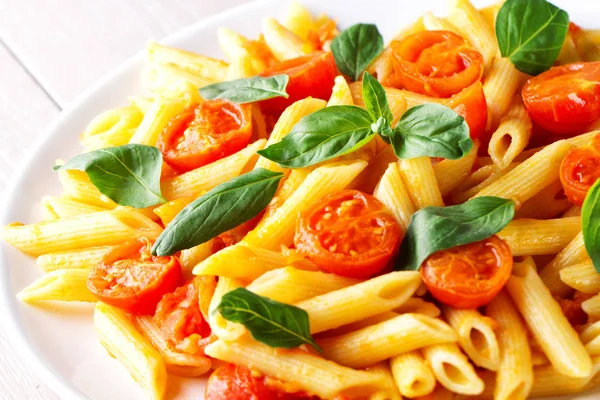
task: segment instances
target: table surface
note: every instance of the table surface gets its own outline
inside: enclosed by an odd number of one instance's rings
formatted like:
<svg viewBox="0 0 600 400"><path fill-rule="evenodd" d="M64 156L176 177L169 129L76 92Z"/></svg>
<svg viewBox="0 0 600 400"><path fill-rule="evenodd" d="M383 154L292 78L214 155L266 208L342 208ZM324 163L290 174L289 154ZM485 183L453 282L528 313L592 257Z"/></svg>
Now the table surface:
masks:
<svg viewBox="0 0 600 400"><path fill-rule="evenodd" d="M0 0L0 122L0 201L3 201L7 185L19 167L26 151L50 122L60 111L100 77L140 50L148 39L158 40L195 22L249 0L7 0ZM13 400L59 399L28 367L0 325L0 399Z"/></svg>

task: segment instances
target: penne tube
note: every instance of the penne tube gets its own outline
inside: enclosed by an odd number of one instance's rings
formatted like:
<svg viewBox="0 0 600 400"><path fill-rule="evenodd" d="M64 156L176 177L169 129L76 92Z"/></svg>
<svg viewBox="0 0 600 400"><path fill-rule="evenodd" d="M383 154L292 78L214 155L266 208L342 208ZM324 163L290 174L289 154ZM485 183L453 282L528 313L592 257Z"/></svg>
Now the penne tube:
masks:
<svg viewBox="0 0 600 400"><path fill-rule="evenodd" d="M398 355L390 359L390 367L397 387L401 395L411 398L426 396L434 391L436 384L436 380L433 372L422 356L420 351L416 351L406 352Z"/></svg>
<svg viewBox="0 0 600 400"><path fill-rule="evenodd" d="M263 19L262 28L264 39L274 56L280 61L296 58L312 52L314 50L308 42L303 40L295 34L277 22L274 18L270 17Z"/></svg>
<svg viewBox="0 0 600 400"><path fill-rule="evenodd" d="M100 262L108 252L112 250L113 246L104 246L100 247L91 247L78 250L50 253L37 257L36 262L45 272L49 272L57 270L72 269L78 269L89 270Z"/></svg>
<svg viewBox="0 0 600 400"><path fill-rule="evenodd" d="M60 170L58 172L59 180L63 188L63 197L93 206L109 209L113 209L117 206L111 199L100 193L98 189L91 182L88 176L84 171L74 170Z"/></svg>
<svg viewBox="0 0 600 400"><path fill-rule="evenodd" d="M486 307L486 315L493 319L498 325L496 334L499 342L500 358L497 370L494 400L526 400L533 384L533 370L531 352L528 341L526 328L517 309L506 292L502 290Z"/></svg>
<svg viewBox="0 0 600 400"><path fill-rule="evenodd" d="M157 207L153 209L153 213L157 215L160 219L162 223L165 227L188 205L195 199L191 196L183 196L185 197L180 197L162 204Z"/></svg>
<svg viewBox="0 0 600 400"><path fill-rule="evenodd" d="M510 60L497 54L483 83L483 89L488 109L488 118L486 130L498 129L501 133L495 133L498 138L502 132L515 131L520 133L530 131L523 137L519 137L520 141L515 141L509 154L509 159L523 143L524 138L528 142L531 132L531 122L526 112L524 113L518 108L513 109L511 115L511 108L516 104L515 99L521 97L517 90L524 75L517 70ZM511 117L504 119L504 126L497 126L508 112ZM503 166L512 162L507 159L503 161Z"/></svg>
<svg viewBox="0 0 600 400"><path fill-rule="evenodd" d="M392 162L388 167L374 190L373 195L385 205L392 213L404 232L406 231L410 223L412 215L417 211L402 178L399 162Z"/></svg>
<svg viewBox="0 0 600 400"><path fill-rule="evenodd" d="M160 354L143 335L137 331L130 318L124 311L100 302L96 304L94 315L94 327L101 343L111 355L124 365L132 377L144 391L148 398L158 400L164 398L167 381L167 372L164 360Z"/></svg>
<svg viewBox="0 0 600 400"><path fill-rule="evenodd" d="M447 324L438 319L418 314L403 314L386 321L352 332L336 337L325 338L317 341L323 350L324 356L342 365L354 368L363 368L406 352L433 345L457 341L457 335Z"/></svg>
<svg viewBox="0 0 600 400"><path fill-rule="evenodd" d="M527 200L557 179L561 161L564 157L574 146L565 140L560 140L546 147L523 162L519 165L479 192L475 197L484 196L495 196L514 200L517 209Z"/></svg>
<svg viewBox="0 0 600 400"><path fill-rule="evenodd" d="M80 137L80 141L87 151L91 151L103 148L124 145L128 143L142 120L144 115L135 105L111 109L104 112L95 117L88 125Z"/></svg>
<svg viewBox="0 0 600 400"><path fill-rule="evenodd" d="M562 215L562 217L566 217L581 216L581 207L573 205L574 206L570 206Z"/></svg>
<svg viewBox="0 0 600 400"><path fill-rule="evenodd" d="M600 292L600 275L596 270L591 260L583 263L571 265L559 271L560 279L566 284L572 288L583 293L596 294Z"/></svg>
<svg viewBox="0 0 600 400"><path fill-rule="evenodd" d="M422 18L423 24L426 30L431 31L439 30L450 31L458 34L457 28L453 26L450 22L443 18L439 18L429 12L423 14Z"/></svg>
<svg viewBox="0 0 600 400"><path fill-rule="evenodd" d="M587 352L592 356L600 356L600 321L596 321L585 328L580 334L580 339L585 346Z"/></svg>
<svg viewBox="0 0 600 400"><path fill-rule="evenodd" d="M417 210L429 206L444 206L441 194L430 158L428 157L418 157L410 159L403 159L398 161L401 176L414 205Z"/></svg>
<svg viewBox="0 0 600 400"><path fill-rule="evenodd" d="M229 321L222 317L222 316L217 310L223 296L229 292L243 286L242 282L238 280L220 277L217 284L215 291L210 302L208 316L208 322L214 335L223 340L236 340L246 333L246 329L242 324Z"/></svg>
<svg viewBox="0 0 600 400"><path fill-rule="evenodd" d="M475 365L485 368L492 371L497 371L500 363L500 351L497 337L492 325L493 321L488 317L483 316L479 311L466 309L455 309L444 305L443 312L445 318L458 335L458 341L461 347Z"/></svg>
<svg viewBox="0 0 600 400"><path fill-rule="evenodd" d="M296 1L292 1L288 7L285 19L283 23L284 26L303 40L307 40L309 31L314 27L315 22L311 14L305 6Z"/></svg>
<svg viewBox="0 0 600 400"><path fill-rule="evenodd" d="M159 136L172 118L181 112L186 105L186 101L182 99L168 99L157 97L150 108L145 114L143 119L128 143L132 143L155 146Z"/></svg>
<svg viewBox="0 0 600 400"><path fill-rule="evenodd" d="M503 171L494 165L483 165L468 176L451 192L450 197L453 202L457 204L465 202L474 196L482 190L486 188L513 169L517 167L520 163L513 163Z"/></svg>
<svg viewBox="0 0 600 400"><path fill-rule="evenodd" d="M292 169L278 189L275 195L270 202L265 211L259 224L269 218L300 186L311 172L316 168L312 165L311 167Z"/></svg>
<svg viewBox="0 0 600 400"><path fill-rule="evenodd" d="M559 65L563 65L582 61L581 57L577 49L572 33L568 32L566 36L556 61L559 62Z"/></svg>
<svg viewBox="0 0 600 400"><path fill-rule="evenodd" d="M89 247L115 245L144 236L155 240L160 234L163 229L151 220L136 212L118 209L120 210L105 211L62 220L41 222L36 224L24 225L17 223L3 227L0 231L0 237L23 252L36 256L48 253L76 250Z"/></svg>
<svg viewBox="0 0 600 400"><path fill-rule="evenodd" d="M439 344L428 347L422 350L424 357L431 367L434 374L437 380L443 387L455 393L469 395L477 395L482 393L485 385L481 378L476 374L474 368L469 362L468 358L463 354L455 343L447 343L445 344Z"/></svg>
<svg viewBox="0 0 600 400"><path fill-rule="evenodd" d="M359 160L352 162L339 162L322 165L310 173L294 193L268 218L263 221L241 241L245 244L278 251L282 245L288 246L292 244L295 230L295 226L298 215L328 194L335 193L347 187L367 165L366 161Z"/></svg>
<svg viewBox="0 0 600 400"><path fill-rule="evenodd" d="M202 193L206 192L223 183L238 176L255 155L257 151L265 147L266 140L262 139L251 144L247 147L231 155L214 162L182 174L172 178L166 179L161 182L161 188L163 196L168 200L172 200L183 197L189 197L196 198Z"/></svg>
<svg viewBox="0 0 600 400"><path fill-rule="evenodd" d="M195 266L203 261L209 257L212 253L213 243L212 239L206 242L188 249L182 250L179 259L182 269L185 273L191 275L193 270Z"/></svg>
<svg viewBox="0 0 600 400"><path fill-rule="evenodd" d="M402 397L396 385L388 362L387 361L383 361L367 368L366 370L371 373L380 377L381 385L375 392L369 395L368 400L402 400Z"/></svg>
<svg viewBox="0 0 600 400"><path fill-rule="evenodd" d="M555 218L569 208L571 204L565 196L561 182L557 180L539 192L524 203L519 210L516 211L514 218L518 219L521 218L548 219ZM577 215L568 215L562 214L562 217L579 216Z"/></svg>
<svg viewBox="0 0 600 400"><path fill-rule="evenodd" d="M559 304L552 296L537 273L532 259L528 256L524 261L515 263L512 276L508 280L506 287L511 297L534 337L554 367L561 373L570 377L582 378L588 376L592 370L591 360L577 334L563 313Z"/></svg>
<svg viewBox="0 0 600 400"><path fill-rule="evenodd" d="M309 393L325 398L332 398L336 396L345 396L350 399L363 398L380 390L383 383L380 375L366 371L360 371L341 366L333 362L299 349L276 349L248 338L244 338L239 340L230 342L219 340L206 347L205 353L211 357L234 364L252 368L268 376L294 385Z"/></svg>
<svg viewBox="0 0 600 400"><path fill-rule="evenodd" d="M561 270L571 265L578 264L589 261L590 259L585 248L582 232L578 232L574 237L556 256L551 262L541 269L539 274L541 279L554 296L566 297L573 290L561 280L560 275Z"/></svg>
<svg viewBox="0 0 600 400"><path fill-rule="evenodd" d="M354 103L350 89L346 80L343 76L340 75L335 78L334 85L331 96L328 102L327 101L327 106L342 105L354 105Z"/></svg>
<svg viewBox="0 0 600 400"><path fill-rule="evenodd" d="M165 338L159 327L154 322L152 316L137 316L133 318L133 323L138 330L152 345L160 354L164 360L168 372L179 376L190 377L197 377L205 374L211 369L212 363L209 357L198 355L194 355L180 352L169 347Z"/></svg>
<svg viewBox="0 0 600 400"><path fill-rule="evenodd" d="M44 196L42 199L42 203L43 211L46 217L45 220L56 220L74 217L101 211L107 210L107 208L101 207L78 201L73 199L49 196Z"/></svg>
<svg viewBox="0 0 600 400"><path fill-rule="evenodd" d="M566 395L572 395L580 392L588 388L589 384L597 375L600 368L600 357L593 358L594 364L592 371L587 376L581 377L572 377L561 373L555 368L550 365L538 367L534 368L534 382L530 394L531 397L550 397Z"/></svg>
<svg viewBox="0 0 600 400"><path fill-rule="evenodd" d="M311 333L319 333L361 320L399 307L413 295L420 283L420 278L418 272L400 271L385 274L367 281L305 300L294 305L305 310L309 315Z"/></svg>
<svg viewBox="0 0 600 400"><path fill-rule="evenodd" d="M509 244L513 256L556 254L562 250L581 230L581 217L570 217L568 218L559 218L548 220L524 219L517 219L513 220L502 230L497 234Z"/></svg>
<svg viewBox="0 0 600 400"><path fill-rule="evenodd" d="M505 0L501 0L497 2L486 7L480 8L479 11L482 17L485 21L489 29L495 34L495 22L499 11Z"/></svg>
<svg viewBox="0 0 600 400"><path fill-rule="evenodd" d="M253 59L247 50L243 49L233 58L231 60L228 71L227 78L228 80L232 80L246 78L256 75L258 71L254 68L253 63Z"/></svg>
<svg viewBox="0 0 600 400"><path fill-rule="evenodd" d="M445 159L433 164L433 168L436 179L442 198L446 197L464 181L472 172L473 166L477 158L477 152L480 145L476 142L471 151L465 156L456 160Z"/></svg>
<svg viewBox="0 0 600 400"><path fill-rule="evenodd" d="M595 320L600 319L600 294L598 294L583 302L582 301L581 307L586 314L591 318Z"/></svg>
<svg viewBox="0 0 600 400"><path fill-rule="evenodd" d="M240 52L246 51L246 48L251 41L239 33L227 28L221 27L217 31L217 36L220 47L223 52L227 58L232 59L236 58Z"/></svg>
<svg viewBox="0 0 600 400"><path fill-rule="evenodd" d="M359 280L317 271L308 271L297 269L293 267L285 267L266 272L247 286L247 289L257 294L282 303L292 304L317 296L360 283Z"/></svg>
<svg viewBox="0 0 600 400"><path fill-rule="evenodd" d="M31 284L19 292L17 296L22 301L31 304L35 304L50 301L81 302L95 302L97 300L87 288L86 284L89 273L86 269L65 269L63 270L56 270L43 275Z"/></svg>

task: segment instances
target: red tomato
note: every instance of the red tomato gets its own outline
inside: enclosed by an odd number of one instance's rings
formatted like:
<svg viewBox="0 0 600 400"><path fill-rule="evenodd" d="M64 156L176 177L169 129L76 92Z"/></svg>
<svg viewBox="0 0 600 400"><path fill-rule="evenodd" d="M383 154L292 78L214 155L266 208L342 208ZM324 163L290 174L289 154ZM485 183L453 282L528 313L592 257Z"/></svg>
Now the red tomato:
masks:
<svg viewBox="0 0 600 400"><path fill-rule="evenodd" d="M249 40L244 46L245 49L253 59L257 59L261 61L266 67L270 67L278 63L272 52L264 39L263 34L260 34L256 40Z"/></svg>
<svg viewBox="0 0 600 400"><path fill-rule="evenodd" d="M565 193L569 201L573 204L580 206L582 205L590 188L600 176L600 134L595 136L589 145L571 150L562 161L560 168L560 172L559 177Z"/></svg>
<svg viewBox="0 0 600 400"><path fill-rule="evenodd" d="M189 106L171 120L158 139L157 146L160 150L166 163L180 172L186 172L210 163L232 154L248 146L252 133L251 105L247 104L237 104L227 100L217 99L207 101L200 105Z"/></svg>
<svg viewBox="0 0 600 400"><path fill-rule="evenodd" d="M451 108L464 118L470 130L470 135L472 139L477 139L482 135L486 127L488 115L488 111L485 96L481 82L477 82L460 91L460 92L454 95L446 101L445 105Z"/></svg>
<svg viewBox="0 0 600 400"><path fill-rule="evenodd" d="M331 95L335 77L337 74L337 68L332 53L320 51L314 53L278 63L260 75L265 76L271 76L279 74L285 74L289 76L289 82L286 90L289 95L287 99L282 97L278 97L260 102L262 109L265 113L279 115L290 105L295 102L310 96L316 98L328 100Z"/></svg>
<svg viewBox="0 0 600 400"><path fill-rule="evenodd" d="M431 294L439 301L450 306L461 309L480 307L490 302L504 286L511 274L513 263L512 253L508 244L497 236L493 235L488 239L436 252L427 258L421 266L421 277Z"/></svg>
<svg viewBox="0 0 600 400"><path fill-rule="evenodd" d="M559 304L563 313L568 320L571 325L573 326L586 324L588 321L588 316L581 307L582 302L583 302L594 296L591 294L587 294L577 291L576 291L572 299L556 298Z"/></svg>
<svg viewBox="0 0 600 400"><path fill-rule="evenodd" d="M104 256L103 260L92 269L87 280L87 287L100 301L136 314L152 314L162 296L166 293L174 290L178 285L181 275L181 267L176 257L152 256L150 252L152 244L148 238L141 238L123 244L117 247Z"/></svg>
<svg viewBox="0 0 600 400"><path fill-rule="evenodd" d="M388 262L397 251L404 233L392 215L381 202L374 197L356 190L346 190L325 197L301 215L296 231L294 242L298 253L306 256L321 268L331 273L354 278L367 278L383 270Z"/></svg>
<svg viewBox="0 0 600 400"><path fill-rule="evenodd" d="M438 97L448 97L480 80L483 73L484 65L483 58L481 54L467 45L463 38L456 34L448 31L423 31L409 36L402 40L391 42L394 73L388 78L387 85L404 88L417 93Z"/></svg>
<svg viewBox="0 0 600 400"><path fill-rule="evenodd" d="M560 135L582 133L592 123L600 118L600 61L595 62L579 62L555 67L527 81L522 90L522 95L525 106L531 117L539 126L552 133Z"/></svg>
<svg viewBox="0 0 600 400"><path fill-rule="evenodd" d="M156 324L161 330L170 348L193 355L204 355L204 347L210 343L211 330L200 308L202 301L207 309L206 300L213 296L216 285L215 277L195 277L171 293L165 294L157 305L154 320Z"/></svg>

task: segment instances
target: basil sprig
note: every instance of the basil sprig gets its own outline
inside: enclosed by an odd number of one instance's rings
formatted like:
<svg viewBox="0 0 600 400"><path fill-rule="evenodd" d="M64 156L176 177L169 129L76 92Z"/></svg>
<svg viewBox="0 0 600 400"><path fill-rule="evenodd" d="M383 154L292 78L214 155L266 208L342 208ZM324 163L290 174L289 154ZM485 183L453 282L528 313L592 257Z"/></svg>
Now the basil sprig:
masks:
<svg viewBox="0 0 600 400"><path fill-rule="evenodd" d="M161 194L160 181L162 162L162 154L156 147L137 144L130 144L122 146L100 149L77 156L62 166L55 166L53 170L78 170L85 171L89 177L91 182L101 193L120 205L142 208L165 202Z"/></svg>
<svg viewBox="0 0 600 400"><path fill-rule="evenodd" d="M400 256L396 262L396 270L418 270L425 259L435 252L466 244L483 240L495 234L504 228L514 218L514 203L510 200L489 196L481 196L459 205L446 207L426 207L418 211L413 215L401 247Z"/></svg>
<svg viewBox="0 0 600 400"><path fill-rule="evenodd" d="M203 243L251 219L260 213L268 204L274 195L283 174L259 168L230 180L214 188L185 207L172 221L161 234L152 248L152 254L160 256L171 255L178 251L190 248Z"/></svg>
<svg viewBox="0 0 600 400"><path fill-rule="evenodd" d="M584 201L581 212L582 224L582 231L586 250L597 272L600 273L600 179L595 182L588 192Z"/></svg>
<svg viewBox="0 0 600 400"><path fill-rule="evenodd" d="M298 168L310 166L354 151L366 144L378 133L387 142L392 144L398 158L411 158L425 156L453 159L461 158L471 150L473 143L469 135L469 129L463 118L447 107L436 104L426 104L411 108L403 116L396 127L392 129L391 125L393 116L389 107L385 91L381 84L366 71L363 78L362 93L365 109L355 106L331 106L317 111L302 118L281 141L258 152L262 156L273 161L286 168Z"/></svg>
<svg viewBox="0 0 600 400"><path fill-rule="evenodd" d="M340 71L354 80L358 80L361 74L379 54L383 51L384 47L383 37L379 32L376 26L372 24L356 24L340 33L331 43L331 49L337 66Z"/></svg>
<svg viewBox="0 0 600 400"><path fill-rule="evenodd" d="M212 84L199 89L201 95L205 100L218 99L226 99L241 104L270 99L276 97L281 97L288 98L289 96L286 91L287 85L289 81L289 75L282 74L266 77L257 76Z"/></svg>
<svg viewBox="0 0 600 400"><path fill-rule="evenodd" d="M281 303L253 293L244 288L237 288L223 296L216 310L227 320L243 324L250 332L253 338L272 347L287 348L294 348L304 344L310 345L322 353L322 350L313 339L310 332L308 315L306 311L297 307Z"/></svg>
<svg viewBox="0 0 600 400"><path fill-rule="evenodd" d="M550 68L557 58L568 31L569 17L565 11L544 0L507 0L498 12L496 23L496 36L502 56L510 59L517 69L528 74L536 75Z"/></svg>

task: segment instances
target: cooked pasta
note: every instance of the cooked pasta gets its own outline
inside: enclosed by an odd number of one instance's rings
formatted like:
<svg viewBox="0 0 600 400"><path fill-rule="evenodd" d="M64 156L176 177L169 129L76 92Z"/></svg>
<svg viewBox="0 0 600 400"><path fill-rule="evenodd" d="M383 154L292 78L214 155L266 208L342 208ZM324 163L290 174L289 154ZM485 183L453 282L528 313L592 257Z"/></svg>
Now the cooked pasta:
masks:
<svg viewBox="0 0 600 400"><path fill-rule="evenodd" d="M430 367L425 361L419 350L408 352L400 354L390 359L390 367L395 381L399 391L404 396L411 398L428 395L435 389L436 379Z"/></svg>

